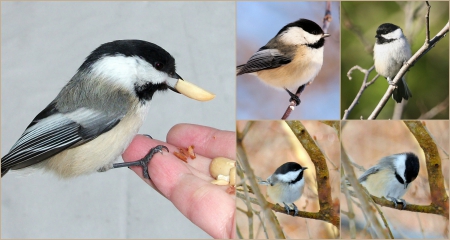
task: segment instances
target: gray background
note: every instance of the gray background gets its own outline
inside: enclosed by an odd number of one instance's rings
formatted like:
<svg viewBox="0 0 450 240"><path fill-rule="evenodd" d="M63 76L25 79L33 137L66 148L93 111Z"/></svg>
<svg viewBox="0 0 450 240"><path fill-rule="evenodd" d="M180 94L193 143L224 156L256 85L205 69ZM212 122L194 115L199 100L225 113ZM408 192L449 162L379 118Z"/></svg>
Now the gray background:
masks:
<svg viewBox="0 0 450 240"><path fill-rule="evenodd" d="M72 76L88 54L102 43L120 39L142 39L158 44L174 56L177 63L177 73L186 79L218 95L213 101L204 103L195 101L169 91L155 96L145 123L140 132L151 134L155 139L165 140L166 133L174 125L181 122L201 124L221 129L235 130L235 2L35 2L2 2L1 15L2 19L1 84L2 103L1 148L3 157L20 136L29 123L56 95ZM1 238L198 238L210 237L184 217L171 203L142 181L131 171L125 168L84 176L69 180L60 180L51 174L44 174L40 171L27 175L12 171L2 178Z"/></svg>

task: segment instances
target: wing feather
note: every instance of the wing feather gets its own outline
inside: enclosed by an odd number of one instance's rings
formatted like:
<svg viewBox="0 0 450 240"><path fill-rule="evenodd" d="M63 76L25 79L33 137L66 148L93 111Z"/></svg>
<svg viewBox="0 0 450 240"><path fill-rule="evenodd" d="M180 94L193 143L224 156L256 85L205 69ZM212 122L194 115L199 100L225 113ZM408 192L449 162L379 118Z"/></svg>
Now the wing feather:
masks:
<svg viewBox="0 0 450 240"><path fill-rule="evenodd" d="M54 105L50 104L47 108L38 115L32 122L12 148L1 160L2 174L9 169L20 169L40 162L59 153L64 150L87 142L106 132L119 123L123 115L106 114L99 111L85 108L78 109L72 112L64 113L58 112Z"/></svg>
<svg viewBox="0 0 450 240"><path fill-rule="evenodd" d="M252 56L245 65L241 65L237 67L237 75L241 75L247 73L251 73L256 72L261 70L270 69L276 68L284 65L290 63L292 59L290 57L286 56L276 49L264 49L262 48Z"/></svg>

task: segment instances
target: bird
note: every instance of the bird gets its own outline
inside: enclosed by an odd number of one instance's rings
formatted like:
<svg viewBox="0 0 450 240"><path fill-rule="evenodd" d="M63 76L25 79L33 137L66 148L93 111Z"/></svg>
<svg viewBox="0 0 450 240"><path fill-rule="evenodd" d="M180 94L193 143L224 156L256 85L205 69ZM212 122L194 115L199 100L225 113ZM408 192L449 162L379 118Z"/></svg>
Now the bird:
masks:
<svg viewBox="0 0 450 240"><path fill-rule="evenodd" d="M367 170L358 178L359 182L365 187L370 194L379 197L384 197L392 201L397 208L397 202L401 202L404 210L407 205L406 201L401 198L406 192L411 182L417 178L420 168L419 160L416 154L409 152L404 152L383 157L378 163Z"/></svg>
<svg viewBox="0 0 450 240"><path fill-rule="evenodd" d="M154 154L169 150L165 145L159 145L151 149L145 157L135 162L123 163L114 163L125 150L141 126L150 108L150 103L155 93L170 90L200 101L207 101L213 99L215 95L185 81L176 73L175 60L167 51L155 44L147 41L131 39L132 40L116 40L102 44L89 54L70 81L65 85L53 101L34 118L8 153L1 158L1 165L2 177L10 170L16 170L26 168L42 168L54 173L61 178L70 178L98 171L104 171L114 168L139 165L143 167L143 174L145 178L150 179L148 172L148 163Z"/></svg>
<svg viewBox="0 0 450 240"><path fill-rule="evenodd" d="M376 29L376 42L374 46L374 63L376 72L387 79L387 80L390 85L394 85L393 80L402 67L411 57L411 49L409 44L400 27L391 23L383 23ZM392 97L397 103L401 103L402 99L408 100L413 95L407 85L404 75L400 81L398 81L396 87L392 93Z"/></svg>
<svg viewBox="0 0 450 240"><path fill-rule="evenodd" d="M290 90L296 89L299 94L304 89L306 85L312 82L319 72L323 64L323 53L325 38L330 36L330 34L324 33L321 27L313 21L306 19L300 19L284 26L270 41L251 56L247 63L237 66L236 71L237 76L248 73L255 75L265 83L271 86L284 89L291 97L289 101L295 101L297 107L300 103L300 98Z"/></svg>
<svg viewBox="0 0 450 240"><path fill-rule="evenodd" d="M298 215L298 209L294 202L300 198L303 192L305 181L303 175L305 170L309 168L303 167L299 164L295 162L286 162L276 169L272 175L268 177L266 181L259 181L259 184L263 185L267 185L267 194L274 202L279 203L283 203L287 214L290 214L290 205L292 205L294 210L294 216Z"/></svg>

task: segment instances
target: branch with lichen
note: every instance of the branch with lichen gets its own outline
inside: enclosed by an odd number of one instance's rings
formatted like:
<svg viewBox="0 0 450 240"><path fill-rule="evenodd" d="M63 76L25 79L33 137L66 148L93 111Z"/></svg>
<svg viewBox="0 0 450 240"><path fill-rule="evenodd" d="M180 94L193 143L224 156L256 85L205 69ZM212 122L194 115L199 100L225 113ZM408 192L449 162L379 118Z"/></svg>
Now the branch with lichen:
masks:
<svg viewBox="0 0 450 240"><path fill-rule="evenodd" d="M316 166L316 172L319 172L319 178L317 178L319 195L318 196L320 208L319 212L298 211L298 215L293 217L299 217L325 221L332 224L337 228L339 228L339 214L336 209L332 208L331 190L329 182L326 180L327 186L323 187L319 185L324 183L322 179L328 179L328 170L324 156L319 149L317 145L314 144L315 148L315 152L313 156L322 155L318 161L322 162L319 165L321 170L319 171ZM256 188L251 185L251 181L253 172L247 175L247 168L243 167L245 175L241 175L241 179L245 179L246 181L242 181L242 185L237 188L236 196L244 201L250 202L255 205L261 206L261 209L266 208L275 212L287 214L286 209L278 204L274 204L266 201L263 196L260 200L258 196L259 187ZM247 159L244 146L242 146L242 139L245 135L240 132L236 135L242 138L238 142L238 162L242 161L242 167ZM340 128L338 121L325 121L326 124L334 128L339 134ZM251 123L247 123L245 128L248 133L248 128L246 128ZM293 216L294 211L290 211L289 215ZM256 176L253 182L257 183ZM250 197L250 194L254 194L254 197ZM249 181L249 185L247 185L246 180ZM314 160L313 164L317 164ZM244 151L241 153L241 149ZM312 141L311 137L309 137Z"/></svg>
<svg viewBox="0 0 450 240"><path fill-rule="evenodd" d="M316 179L318 187L318 197L320 209L318 213L321 217L320 219L331 223L338 228L340 225L340 217L338 212L334 209L332 204L331 189L329 179L329 173L324 154L320 150L313 139L300 121L285 121L289 126L294 134L305 149L314 165L316 174Z"/></svg>
<svg viewBox="0 0 450 240"><path fill-rule="evenodd" d="M424 211L423 212L438 214L443 216L449 220L449 200L445 190L445 186L444 179L442 172L442 167L441 160L439 154L438 149L433 139L429 134L422 122L416 121L404 121L405 124L414 136L425 154L428 177L430 189L430 193L432 202L428 207L430 212ZM432 209L435 212L431 212Z"/></svg>

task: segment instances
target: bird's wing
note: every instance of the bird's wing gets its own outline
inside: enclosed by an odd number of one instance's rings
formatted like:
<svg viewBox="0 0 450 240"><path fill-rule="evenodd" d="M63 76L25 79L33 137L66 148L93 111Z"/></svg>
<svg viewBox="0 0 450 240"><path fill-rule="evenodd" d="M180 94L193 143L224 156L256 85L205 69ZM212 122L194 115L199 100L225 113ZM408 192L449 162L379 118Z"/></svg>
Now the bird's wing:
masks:
<svg viewBox="0 0 450 240"><path fill-rule="evenodd" d="M85 108L80 108L74 111L64 113L60 113L53 102L39 114L35 118L9 152L1 160L2 173L10 169L20 169L35 164L55 155L66 149L85 143L95 138L101 134L109 130L119 123L123 115L109 115L96 110Z"/></svg>
<svg viewBox="0 0 450 240"><path fill-rule="evenodd" d="M372 174L374 174L381 170L381 168L377 165L374 166L370 168L361 175L358 179L359 182L361 183L367 180L368 177Z"/></svg>
<svg viewBox="0 0 450 240"><path fill-rule="evenodd" d="M270 69L276 68L284 65L290 63L292 59L290 57L286 56L276 49L264 49L262 48L257 52L249 59L247 63L243 65L237 66L237 75L241 75L247 73L251 73L256 72L261 70Z"/></svg>

